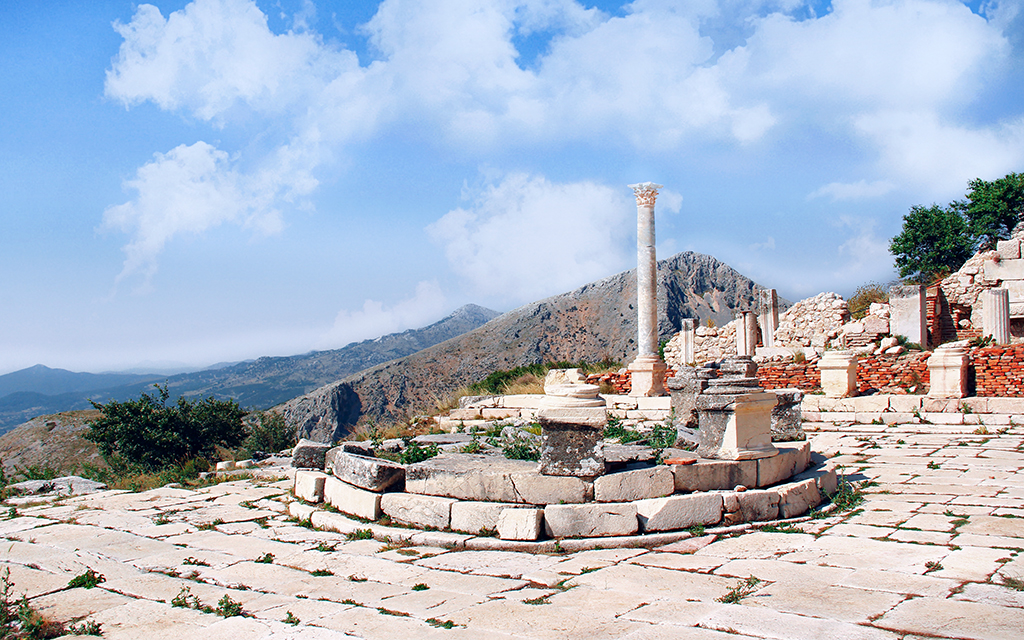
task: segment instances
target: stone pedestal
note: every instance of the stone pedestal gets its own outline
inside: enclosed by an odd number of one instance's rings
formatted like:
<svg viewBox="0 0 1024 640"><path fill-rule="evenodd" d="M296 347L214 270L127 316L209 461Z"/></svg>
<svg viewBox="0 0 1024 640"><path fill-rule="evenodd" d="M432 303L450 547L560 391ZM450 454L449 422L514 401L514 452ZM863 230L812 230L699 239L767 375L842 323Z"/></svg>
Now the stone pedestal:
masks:
<svg viewBox="0 0 1024 640"><path fill-rule="evenodd" d="M967 380L968 356L964 348L957 347L952 348L937 348L927 362L930 380L929 397L938 398L961 398L967 395Z"/></svg>
<svg viewBox="0 0 1024 640"><path fill-rule="evenodd" d="M928 349L927 324L927 304L925 287L921 285L899 285L891 288L889 294L890 316L890 334L895 335L903 335L912 343L917 343L924 349Z"/></svg>
<svg viewBox="0 0 1024 640"><path fill-rule="evenodd" d="M759 291L759 316L758 321L761 329L762 345L765 347L775 347L774 334L779 324L778 296L775 289L767 289Z"/></svg>
<svg viewBox="0 0 1024 640"><path fill-rule="evenodd" d="M827 351L818 363L818 367L821 373L821 387L826 397L833 398L849 397L855 395L857 391L857 356L853 353L842 351Z"/></svg>
<svg viewBox="0 0 1024 640"><path fill-rule="evenodd" d="M629 395L635 397L663 396L668 392L664 384L667 365L656 355L640 355L627 367L631 373L631 389Z"/></svg>
<svg viewBox="0 0 1024 640"><path fill-rule="evenodd" d="M688 318L681 321L681 332L682 350L681 359L683 364L692 366L695 362L695 342L696 320Z"/></svg>
<svg viewBox="0 0 1024 640"><path fill-rule="evenodd" d="M706 393L697 397L696 406L699 415L700 439L697 454L703 458L738 460L772 457L778 453L771 440L771 413L777 403L775 394L762 391L756 377L756 364L748 357L739 356L725 360L720 367L723 377L710 381Z"/></svg>
<svg viewBox="0 0 1024 640"><path fill-rule="evenodd" d="M996 344L1010 344L1010 320L1009 291L1005 289L990 289L982 292L983 336L991 336Z"/></svg>
<svg viewBox="0 0 1024 640"><path fill-rule="evenodd" d="M603 430L607 423L607 413L604 400L599 396L597 386L585 384L568 384L564 385L552 385L546 388L547 395L541 400L537 417L542 429L541 439L540 474L554 476L593 477L605 473L605 464L602 447Z"/></svg>

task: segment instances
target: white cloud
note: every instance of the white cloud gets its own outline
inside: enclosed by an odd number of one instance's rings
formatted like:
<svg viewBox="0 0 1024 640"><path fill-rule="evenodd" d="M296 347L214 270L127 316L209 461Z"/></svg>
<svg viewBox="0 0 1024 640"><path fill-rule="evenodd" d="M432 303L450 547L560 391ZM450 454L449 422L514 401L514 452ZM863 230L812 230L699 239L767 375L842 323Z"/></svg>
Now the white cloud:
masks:
<svg viewBox="0 0 1024 640"><path fill-rule="evenodd" d="M751 244L749 247L751 251L773 251L776 247L775 239L771 236L767 236L766 240L764 242Z"/></svg>
<svg viewBox="0 0 1024 640"><path fill-rule="evenodd" d="M124 182L125 189L136 192L135 198L125 203L110 207L104 212L102 228L117 228L133 237L124 248L126 258L117 282L134 275L142 276L142 289L146 289L157 269L157 258L170 240L181 234L198 234L226 222L236 223L262 234L276 234L284 226L279 211L274 205L280 199L307 194L317 183L300 167L293 166L293 159L283 150L269 160L275 163L251 175L244 175L235 170L227 153L202 141L189 145L180 145L166 154L154 153L154 160L139 168L134 178Z"/></svg>
<svg viewBox="0 0 1024 640"><path fill-rule="evenodd" d="M490 185L476 193L471 207L454 209L427 228L431 238L444 248L450 267L481 296L500 292L500 299L520 303L559 293L628 267L631 242L622 232L635 214L635 200L625 187L615 189L590 182L558 184L541 177L518 173L506 176L500 183Z"/></svg>
<svg viewBox="0 0 1024 640"><path fill-rule="evenodd" d="M886 180L879 180L868 183L865 179L854 183L846 183L834 182L823 186L808 195L807 200L822 197L827 197L834 201L872 198L882 196L897 188L894 184Z"/></svg>
<svg viewBox="0 0 1024 640"><path fill-rule="evenodd" d="M875 143L880 153L879 163L883 169L936 199L952 198L963 193L969 180L976 178L994 179L1019 168L1024 159L1024 120L1019 120L999 126L987 128L975 128L944 123L932 112L879 112L860 116L855 121L855 126L860 133Z"/></svg>
<svg viewBox="0 0 1024 640"><path fill-rule="evenodd" d="M400 301L388 308L381 302L370 299L365 301L361 310L353 311L343 310L338 313L331 329L320 338L318 348L339 348L350 343L424 326L440 319L445 310L446 300L437 281L422 281L417 284L415 294L410 298Z"/></svg>

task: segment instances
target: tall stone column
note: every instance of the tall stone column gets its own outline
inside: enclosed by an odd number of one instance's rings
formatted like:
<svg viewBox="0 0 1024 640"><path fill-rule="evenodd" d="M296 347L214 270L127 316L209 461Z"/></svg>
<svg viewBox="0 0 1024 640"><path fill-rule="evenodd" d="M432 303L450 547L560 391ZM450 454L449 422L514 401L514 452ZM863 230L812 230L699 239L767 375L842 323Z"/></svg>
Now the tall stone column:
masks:
<svg viewBox="0 0 1024 640"><path fill-rule="evenodd" d="M638 259L637 276L638 342L638 356L629 366L631 373L631 396L661 396L667 393L664 383L664 377L667 367L657 353L658 341L657 296L657 265L655 247L654 208L658 190L663 186L650 182L628 185L634 192L637 204L637 253Z"/></svg>
<svg viewBox="0 0 1024 640"><path fill-rule="evenodd" d="M991 336L996 344L1009 344L1010 336L1009 293L1007 289L998 288L986 290L982 293L983 330L984 336Z"/></svg>

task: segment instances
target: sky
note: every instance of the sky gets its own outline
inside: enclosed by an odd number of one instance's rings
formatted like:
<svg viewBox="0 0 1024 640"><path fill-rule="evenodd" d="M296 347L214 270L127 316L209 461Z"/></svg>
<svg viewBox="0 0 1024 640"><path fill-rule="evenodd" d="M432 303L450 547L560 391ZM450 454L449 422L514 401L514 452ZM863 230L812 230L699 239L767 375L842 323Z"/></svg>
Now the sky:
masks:
<svg viewBox="0 0 1024 640"><path fill-rule="evenodd" d="M0 2L0 374L39 364L82 372L187 367L327 349L434 322L467 302L505 311L636 266L635 200L628 184L651 181L664 185L655 207L659 258L687 250L712 255L793 302L826 290L850 295L859 285L896 278L888 245L910 207L962 199L969 181L1024 170L1024 21L1020 0L963 3L950 0L637 0L631 3L560 0L158 0L155 5L113 1Z"/></svg>

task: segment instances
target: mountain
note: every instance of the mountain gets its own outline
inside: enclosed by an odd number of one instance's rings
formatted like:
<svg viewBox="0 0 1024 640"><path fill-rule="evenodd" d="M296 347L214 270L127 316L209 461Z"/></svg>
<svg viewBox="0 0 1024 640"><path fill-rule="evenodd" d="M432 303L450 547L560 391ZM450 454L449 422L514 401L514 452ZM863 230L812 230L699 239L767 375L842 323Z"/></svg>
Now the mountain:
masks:
<svg viewBox="0 0 1024 640"><path fill-rule="evenodd" d="M100 402L137 398L143 392L152 392L153 382L167 385L173 402L179 396L230 398L247 408L265 409L367 368L408 355L476 328L497 316L497 312L475 305L466 305L439 321L428 326L351 344L339 349L286 357L262 357L256 360L172 376L117 374L80 374L37 366L0 377L0 388L12 390L0 395L0 434L38 415L91 408L90 399ZM106 386L94 386L104 379L112 382Z"/></svg>
<svg viewBox="0 0 1024 640"><path fill-rule="evenodd" d="M362 416L383 424L392 423L435 405L461 387L480 380L493 371L549 361L598 361L608 358L626 363L636 356L636 272L632 270L583 286L573 291L519 307L470 332L405 357L360 372L285 403L279 409L302 436L328 442L347 435ZM710 319L720 326L733 319L736 309L751 308L759 285L711 256L686 251L658 263L659 336L664 340L677 332L683 318Z"/></svg>
<svg viewBox="0 0 1024 640"><path fill-rule="evenodd" d="M62 369L54 369L39 364L31 367L0 376L0 398L13 393L28 392L46 395L58 395L66 393L79 393L162 379L163 376L151 374L111 373L98 374L73 372Z"/></svg>

